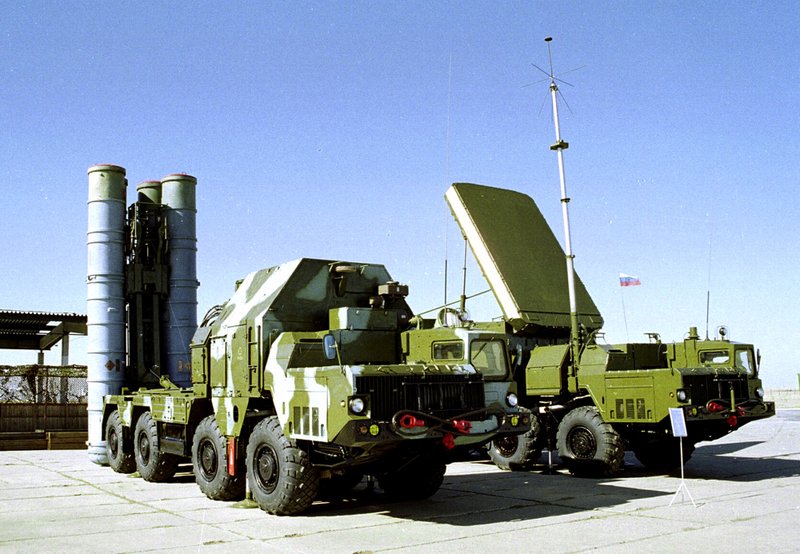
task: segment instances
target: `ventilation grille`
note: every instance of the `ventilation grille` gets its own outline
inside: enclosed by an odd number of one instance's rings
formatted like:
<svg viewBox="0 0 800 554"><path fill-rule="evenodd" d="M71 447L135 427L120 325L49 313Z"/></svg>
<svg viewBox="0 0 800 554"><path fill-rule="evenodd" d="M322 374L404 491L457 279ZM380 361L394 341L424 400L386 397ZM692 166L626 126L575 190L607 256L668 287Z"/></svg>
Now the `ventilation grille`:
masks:
<svg viewBox="0 0 800 554"><path fill-rule="evenodd" d="M400 410L414 410L444 418L455 416L470 411L485 408L483 376L476 374L464 375L434 375L378 376L356 376L356 393L361 394L369 394L371 415L374 419L387 420Z"/></svg>

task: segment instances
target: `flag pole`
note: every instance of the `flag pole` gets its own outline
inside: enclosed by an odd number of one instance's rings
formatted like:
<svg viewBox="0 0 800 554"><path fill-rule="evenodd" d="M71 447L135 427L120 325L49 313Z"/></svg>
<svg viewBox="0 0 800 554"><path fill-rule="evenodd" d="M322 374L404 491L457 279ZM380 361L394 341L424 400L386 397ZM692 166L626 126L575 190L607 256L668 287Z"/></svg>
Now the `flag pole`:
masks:
<svg viewBox="0 0 800 554"><path fill-rule="evenodd" d="M641 285L640 279L636 276L620 273L619 278L620 288L626 288L630 286L637 286ZM627 313L624 300L624 292L620 290L620 296L622 304L623 314L623 319L625 324L626 338L629 342L629 337L627 319Z"/></svg>
<svg viewBox="0 0 800 554"><path fill-rule="evenodd" d="M625 327L626 333L626 342L629 342L629 336L627 320L626 309L624 299L624 287L620 285L620 296L622 305L623 315L623 319Z"/></svg>

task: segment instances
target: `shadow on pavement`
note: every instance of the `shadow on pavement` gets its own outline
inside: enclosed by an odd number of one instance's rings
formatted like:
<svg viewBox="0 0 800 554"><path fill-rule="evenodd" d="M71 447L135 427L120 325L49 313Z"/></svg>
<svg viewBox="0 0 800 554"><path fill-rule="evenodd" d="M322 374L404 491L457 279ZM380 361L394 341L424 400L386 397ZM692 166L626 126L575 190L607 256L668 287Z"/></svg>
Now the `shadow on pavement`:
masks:
<svg viewBox="0 0 800 554"><path fill-rule="evenodd" d="M357 486L347 498L318 500L304 515L309 517L382 513L393 517L465 526L490 524L514 520L533 520L619 506L632 501L668 495L672 492L623 487L619 485L607 486L608 479L578 479L560 472L545 474L545 465L529 472L502 472L447 475L441 489L430 499L418 501L394 501L384 495L376 483L372 489L366 480Z"/></svg>
<svg viewBox="0 0 800 554"><path fill-rule="evenodd" d="M698 479L713 479L740 482L754 482L771 479L792 477L800 475L800 462L796 459L791 459L786 456L800 456L800 445L787 445L793 451L778 455L772 455L763 457L745 456L738 456L733 454L748 448L760 445L761 441L734 443L712 444L700 446L685 467L685 474L687 478Z"/></svg>
<svg viewBox="0 0 800 554"><path fill-rule="evenodd" d="M318 500L305 515L310 516L330 516L381 512L394 517L460 525L480 525L520 519L530 520L608 508L624 510L624 504L659 496L671 496L675 491L652 490L645 485L650 478L664 478L664 475L645 469L629 451L626 455L624 471L615 477L598 479L575 477L559 466L560 460L554 454L552 470L544 462L528 472L501 472L447 475L440 491L428 500L413 502L396 502L385 496L377 484L372 487L364 480L345 498ZM800 462L786 458L789 454L765 457L738 456L734 453L762 445L764 441L745 441L717 444L701 444L685 467L686 479L719 480L735 482L752 482L800 475ZM490 461L479 460L471 464L492 466ZM680 474L679 468L667 475L677 478ZM629 486L641 480L641 488Z"/></svg>

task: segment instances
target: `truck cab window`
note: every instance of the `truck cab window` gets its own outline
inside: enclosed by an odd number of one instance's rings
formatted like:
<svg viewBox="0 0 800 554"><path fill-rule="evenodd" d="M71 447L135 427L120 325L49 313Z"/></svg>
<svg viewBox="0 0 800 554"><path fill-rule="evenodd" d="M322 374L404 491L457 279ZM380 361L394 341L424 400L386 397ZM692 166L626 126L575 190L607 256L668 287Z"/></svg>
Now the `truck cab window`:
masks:
<svg viewBox="0 0 800 554"><path fill-rule="evenodd" d="M507 364L505 352L505 343L500 340L490 340L476 339L471 342L470 347L470 359L472 364L475 368L486 376L505 376L507 371Z"/></svg>
<svg viewBox="0 0 800 554"><path fill-rule="evenodd" d="M728 351L720 350L715 350L711 351L703 351L699 353L700 361L703 364L715 364L715 365L728 363L730 360L730 354Z"/></svg>
<svg viewBox="0 0 800 554"><path fill-rule="evenodd" d="M432 355L433 360L438 361L464 360L464 347L462 341L449 341L447 342L434 342L432 346L433 350Z"/></svg>
<svg viewBox="0 0 800 554"><path fill-rule="evenodd" d="M738 349L735 353L735 363L736 367L745 370L748 376L755 376L755 366L753 352L748 349Z"/></svg>

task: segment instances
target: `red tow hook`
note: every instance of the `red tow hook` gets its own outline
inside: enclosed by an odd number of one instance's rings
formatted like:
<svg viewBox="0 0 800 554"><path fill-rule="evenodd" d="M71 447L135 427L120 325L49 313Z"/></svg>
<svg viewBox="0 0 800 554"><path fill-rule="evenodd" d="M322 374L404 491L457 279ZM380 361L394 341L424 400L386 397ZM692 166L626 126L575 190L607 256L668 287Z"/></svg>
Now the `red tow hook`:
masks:
<svg viewBox="0 0 800 554"><path fill-rule="evenodd" d="M425 421L411 414L403 414L399 419L398 424L403 428L408 429L416 427L425 427Z"/></svg>
<svg viewBox="0 0 800 554"><path fill-rule="evenodd" d="M467 420L452 420L451 422L454 428L459 431L463 433L469 433L471 429L471 421Z"/></svg>
<svg viewBox="0 0 800 554"><path fill-rule="evenodd" d="M720 412L724 410L725 410L725 406L724 406L720 403L712 400L707 403L706 407L709 412L714 413Z"/></svg>

